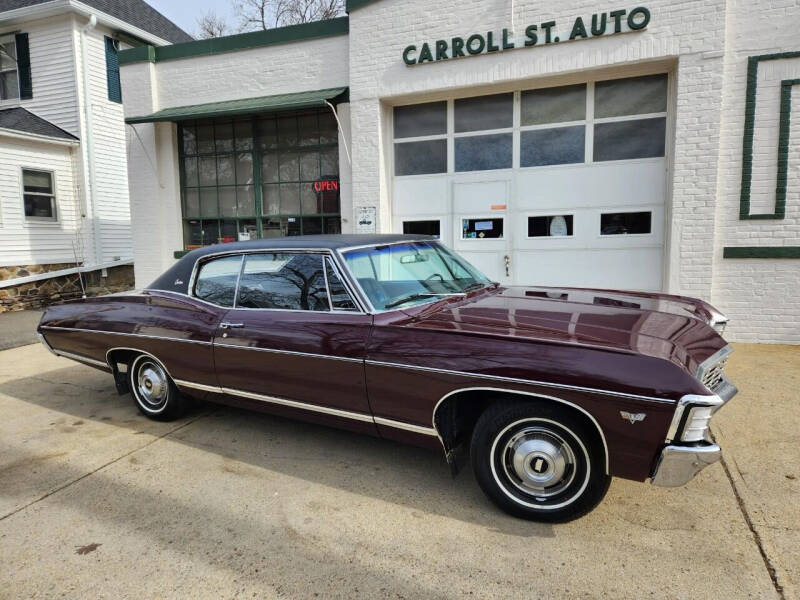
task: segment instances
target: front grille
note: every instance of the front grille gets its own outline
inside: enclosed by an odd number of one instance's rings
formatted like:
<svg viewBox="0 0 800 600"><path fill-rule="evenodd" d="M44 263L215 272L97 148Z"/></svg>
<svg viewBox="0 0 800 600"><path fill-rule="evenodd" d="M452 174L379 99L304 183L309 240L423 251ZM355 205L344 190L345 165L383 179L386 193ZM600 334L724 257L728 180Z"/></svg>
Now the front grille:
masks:
<svg viewBox="0 0 800 600"><path fill-rule="evenodd" d="M703 362L698 368L696 376L705 387L712 391L720 385L724 378L723 373L732 349L730 346L726 346L720 350Z"/></svg>
<svg viewBox="0 0 800 600"><path fill-rule="evenodd" d="M708 389L713 391L716 386L722 381L723 371L727 362L727 358L724 358L706 370L703 375L701 381Z"/></svg>

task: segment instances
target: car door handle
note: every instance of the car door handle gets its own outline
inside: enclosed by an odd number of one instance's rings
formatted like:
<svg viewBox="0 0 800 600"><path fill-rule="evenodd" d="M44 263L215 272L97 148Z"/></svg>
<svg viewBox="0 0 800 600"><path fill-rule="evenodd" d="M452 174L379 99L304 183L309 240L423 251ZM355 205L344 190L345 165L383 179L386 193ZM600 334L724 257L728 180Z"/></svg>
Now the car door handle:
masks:
<svg viewBox="0 0 800 600"><path fill-rule="evenodd" d="M237 323L223 322L219 326L223 329L239 328L243 328L245 324L241 323Z"/></svg>

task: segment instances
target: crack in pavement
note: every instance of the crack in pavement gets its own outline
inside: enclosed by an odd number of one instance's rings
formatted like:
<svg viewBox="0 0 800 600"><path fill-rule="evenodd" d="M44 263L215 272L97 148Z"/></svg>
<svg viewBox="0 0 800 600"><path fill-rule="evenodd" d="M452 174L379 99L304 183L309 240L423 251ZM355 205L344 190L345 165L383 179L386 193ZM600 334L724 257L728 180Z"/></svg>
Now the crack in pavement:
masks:
<svg viewBox="0 0 800 600"><path fill-rule="evenodd" d="M194 418L175 427L154 438L146 443L123 454L72 480L56 488L4 515L0 516L0 522L53 495L112 465L125 458L163 439L172 434L185 428L201 419L211 415L213 411L200 414Z"/></svg>
<svg viewBox="0 0 800 600"><path fill-rule="evenodd" d="M761 537L756 528L747 510L743 499L739 492L725 456L723 455L720 460L740 510L751 533L775 589L778 595L781 600L786 600L784 590L778 579L776 568L768 556L764 547ZM716 442L712 433L712 441Z"/></svg>

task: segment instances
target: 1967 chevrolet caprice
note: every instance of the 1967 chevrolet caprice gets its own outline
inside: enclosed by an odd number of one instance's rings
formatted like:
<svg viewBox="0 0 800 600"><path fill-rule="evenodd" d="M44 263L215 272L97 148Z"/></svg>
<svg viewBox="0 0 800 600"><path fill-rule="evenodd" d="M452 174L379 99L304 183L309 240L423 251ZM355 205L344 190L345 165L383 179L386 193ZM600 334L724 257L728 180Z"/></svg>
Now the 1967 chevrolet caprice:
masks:
<svg viewBox="0 0 800 600"><path fill-rule="evenodd" d="M554 522L570 520L589 512L603 499L613 475L670 487L682 485L721 454L709 436L709 418L738 391L722 372L731 349L720 335L727 319L703 301L671 295L571 288L505 287L492 282L457 255L429 237L391 235L294 237L210 246L190 252L143 291L69 302L48 308L38 328L43 343L55 353L113 373L119 393L131 392L140 411L156 420L178 418L190 397L272 412L422 446L442 448L454 474L467 456L484 493L506 512L525 518Z"/></svg>

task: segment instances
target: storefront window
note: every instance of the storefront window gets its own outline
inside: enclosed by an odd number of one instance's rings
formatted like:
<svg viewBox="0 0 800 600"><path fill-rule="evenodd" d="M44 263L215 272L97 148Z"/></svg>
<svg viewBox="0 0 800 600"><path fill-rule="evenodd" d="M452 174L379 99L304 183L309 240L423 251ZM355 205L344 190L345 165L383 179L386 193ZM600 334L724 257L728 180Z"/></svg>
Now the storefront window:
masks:
<svg viewBox="0 0 800 600"><path fill-rule="evenodd" d="M274 236L340 232L339 172L338 165L338 132L335 120L329 109L264 117L250 117L234 120L207 120L181 123L179 135L185 248L190 249L201 245Z"/></svg>

